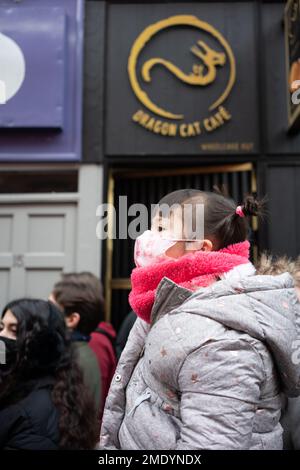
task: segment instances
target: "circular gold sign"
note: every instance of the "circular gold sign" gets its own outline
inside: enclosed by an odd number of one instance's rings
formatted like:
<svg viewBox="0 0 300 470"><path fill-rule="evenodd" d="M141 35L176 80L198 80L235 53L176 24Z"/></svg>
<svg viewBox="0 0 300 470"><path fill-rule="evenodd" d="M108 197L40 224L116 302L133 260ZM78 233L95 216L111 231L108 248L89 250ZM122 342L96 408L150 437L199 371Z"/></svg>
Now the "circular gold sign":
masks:
<svg viewBox="0 0 300 470"><path fill-rule="evenodd" d="M131 85L136 96L143 105L149 110L162 117L172 119L182 119L185 117L181 114L175 114L160 107L154 103L140 85L137 76L137 62L142 50L151 39L158 33L165 29L175 26L190 26L206 32L212 35L221 45L225 52L219 52L214 50L203 41L199 40L196 45L191 47L191 51L201 62L198 64L194 64L192 72L187 74L170 61L157 57L151 59L144 63L141 71L144 82L151 82L151 74L152 68L158 65L165 67L180 80L185 83L192 86L205 86L211 83L215 80L217 72L217 68L224 66L227 60L229 61L230 69L229 79L224 90L221 95L208 109L211 110L217 108L228 96L234 84L236 75L235 59L231 48L221 33L217 31L214 27L192 15L176 15L157 22L157 23L150 25L140 34L133 44L128 61L128 72Z"/></svg>

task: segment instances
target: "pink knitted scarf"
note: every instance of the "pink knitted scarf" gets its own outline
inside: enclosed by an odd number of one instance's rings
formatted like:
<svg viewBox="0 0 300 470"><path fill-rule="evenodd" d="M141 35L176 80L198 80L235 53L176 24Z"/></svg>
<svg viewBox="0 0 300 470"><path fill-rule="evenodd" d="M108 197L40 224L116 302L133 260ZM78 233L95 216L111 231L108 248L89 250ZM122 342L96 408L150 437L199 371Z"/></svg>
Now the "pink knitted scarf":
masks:
<svg viewBox="0 0 300 470"><path fill-rule="evenodd" d="M169 260L146 267L142 267L133 269L131 276L132 289L129 295L129 302L132 308L138 316L146 322L150 323L150 316L155 297L157 287L161 280L166 277L179 285L192 291L196 290L200 287L206 287L216 281L219 276L231 270L236 266L249 262L249 257L250 245L248 241L234 244L220 250L211 252L199 251L185 255L181 258Z"/></svg>

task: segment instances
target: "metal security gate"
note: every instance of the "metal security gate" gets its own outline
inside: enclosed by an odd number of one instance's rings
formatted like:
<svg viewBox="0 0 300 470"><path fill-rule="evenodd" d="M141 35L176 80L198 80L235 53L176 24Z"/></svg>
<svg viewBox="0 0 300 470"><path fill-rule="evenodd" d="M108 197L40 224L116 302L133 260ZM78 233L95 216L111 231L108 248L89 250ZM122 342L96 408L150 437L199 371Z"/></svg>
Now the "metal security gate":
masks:
<svg viewBox="0 0 300 470"><path fill-rule="evenodd" d="M213 190L214 185L227 187L230 196L237 201L241 201L246 193L256 192L256 177L252 163L217 166L195 167L170 169L130 171L126 170L111 170L109 174L107 201L114 206L117 214L119 213L119 196L128 196L128 207L135 203L141 203L150 208L151 204L155 204L166 194L177 189L190 188L197 188L203 190ZM107 319L111 321L117 329L126 315L131 310L127 300L130 289L130 274L134 266L133 259L134 239L107 239L106 246L106 258L105 281ZM252 236L253 242L252 255L255 259L257 252L256 240L257 230L257 220L253 217L252 228ZM109 213L108 218L108 231L118 233L118 216L115 222L115 228L113 217ZM130 216L127 221L130 222Z"/></svg>

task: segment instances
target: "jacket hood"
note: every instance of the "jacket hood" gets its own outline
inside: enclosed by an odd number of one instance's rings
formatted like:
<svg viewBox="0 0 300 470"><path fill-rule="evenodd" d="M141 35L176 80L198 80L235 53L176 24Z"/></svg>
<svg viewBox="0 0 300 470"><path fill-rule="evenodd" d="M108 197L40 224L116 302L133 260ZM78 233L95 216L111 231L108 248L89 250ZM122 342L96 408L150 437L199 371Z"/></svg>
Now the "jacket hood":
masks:
<svg viewBox="0 0 300 470"><path fill-rule="evenodd" d="M114 328L110 323L102 321L102 322L99 323L98 328L102 329L103 330L109 334L113 339L116 338L116 332Z"/></svg>
<svg viewBox="0 0 300 470"><path fill-rule="evenodd" d="M255 271L250 263L241 267L237 267L222 277L223 279L206 288L200 289L193 294L165 278L161 283L152 313L153 322L166 313L174 314L181 312L186 312L215 320L227 327L244 332L265 343L272 355L280 376L284 392L290 396L296 396L300 394L300 304L297 298L293 278L287 273L275 276L261 275L253 275ZM174 305L175 299L180 300L180 306ZM163 294L163 303L161 294Z"/></svg>

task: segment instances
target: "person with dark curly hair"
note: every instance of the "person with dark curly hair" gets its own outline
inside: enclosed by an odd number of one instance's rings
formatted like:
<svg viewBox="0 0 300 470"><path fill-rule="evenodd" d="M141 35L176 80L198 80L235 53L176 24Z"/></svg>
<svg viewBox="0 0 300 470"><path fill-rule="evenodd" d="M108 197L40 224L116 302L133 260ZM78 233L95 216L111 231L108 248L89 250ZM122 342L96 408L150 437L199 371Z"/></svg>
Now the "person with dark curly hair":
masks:
<svg viewBox="0 0 300 470"><path fill-rule="evenodd" d="M83 376L76 359L74 348L69 339L63 315L57 307L49 301L30 299L21 299L9 303L3 310L0 321L0 448L18 450L52 450L79 449L83 450L95 448L98 439L99 425L93 399L83 382Z"/></svg>

